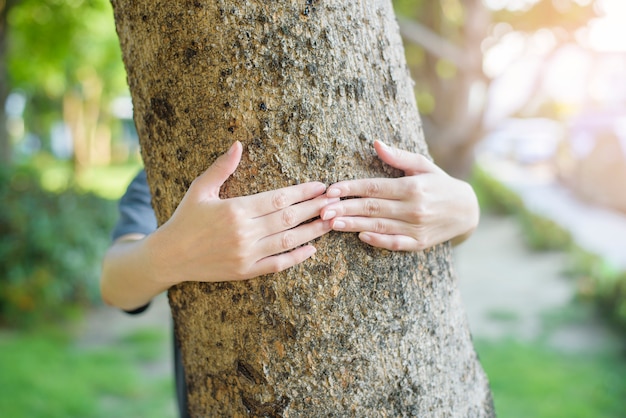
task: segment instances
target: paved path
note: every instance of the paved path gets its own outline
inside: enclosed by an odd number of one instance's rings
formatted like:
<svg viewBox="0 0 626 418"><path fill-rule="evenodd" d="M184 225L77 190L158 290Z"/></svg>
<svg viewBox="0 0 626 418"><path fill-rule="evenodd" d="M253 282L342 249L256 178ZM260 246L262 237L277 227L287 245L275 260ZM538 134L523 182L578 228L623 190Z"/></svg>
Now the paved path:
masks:
<svg viewBox="0 0 626 418"><path fill-rule="evenodd" d="M525 246L519 224L511 217L501 217L483 216L478 229L468 241L455 249L455 263L461 291L473 335L478 338L497 339L510 338L528 342L544 340L550 345L560 350L571 352L602 350L622 344L621 340L597 315L591 305L575 304L576 283L564 274L568 258L561 252L533 252ZM574 320L564 320L573 310L579 311L574 315Z"/></svg>
<svg viewBox="0 0 626 418"><path fill-rule="evenodd" d="M493 158L486 155L479 159L480 166L520 196L529 210L549 218L570 232L575 242L581 247L591 252L601 256L612 265L622 270L626 270L626 214L592 205L586 203L577 198L570 190L559 184L551 170L547 166L527 167L508 160ZM626 183L623 191L626 193Z"/></svg>

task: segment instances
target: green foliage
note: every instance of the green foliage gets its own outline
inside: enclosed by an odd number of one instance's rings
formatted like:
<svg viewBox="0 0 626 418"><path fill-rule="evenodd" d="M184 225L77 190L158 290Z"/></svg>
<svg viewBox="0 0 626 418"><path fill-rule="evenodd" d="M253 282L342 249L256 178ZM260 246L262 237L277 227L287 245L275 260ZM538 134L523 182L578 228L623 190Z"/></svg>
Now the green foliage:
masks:
<svg viewBox="0 0 626 418"><path fill-rule="evenodd" d="M46 140L51 124L63 118L63 97L71 92L84 98L100 96L100 89L103 85L99 117L107 119L110 98L127 93L127 86L111 6L109 0L21 0L12 3L7 16L7 45L2 60L6 62L9 78L10 90L19 90L29 98L24 117L28 131Z"/></svg>
<svg viewBox="0 0 626 418"><path fill-rule="evenodd" d="M600 309L604 312L620 327L626 330L626 271L621 270L597 255L585 251L578 247L574 247L572 251L572 260L568 274L577 279L580 296L596 300Z"/></svg>
<svg viewBox="0 0 626 418"><path fill-rule="evenodd" d="M494 178L479 168L475 168L471 182L476 192L482 211L500 214L509 214L515 216L522 226L524 237L530 248L540 251L547 250L563 250L569 253L570 263L569 274L577 279L579 292L581 296L593 299L604 312L619 325L626 328L626 272L615 267L602 258L583 250L575 245L570 233L551 220L536 214L528 210L521 199L516 194Z"/></svg>
<svg viewBox="0 0 626 418"><path fill-rule="evenodd" d="M0 213L0 321L10 325L24 325L45 317L63 314L68 306L92 302L98 299L98 280L101 258L109 243L109 234L116 217L115 203L92 195L69 190L57 194L42 190L35 174L27 168L10 169L2 168L0 172L0 199L2 206Z"/></svg>
<svg viewBox="0 0 626 418"><path fill-rule="evenodd" d="M140 379L138 367L146 364L141 359L148 343L154 349L154 340L121 342L110 348L87 349L75 347L63 332L37 332L0 334L0 388L0 410L3 416L15 418L54 417L172 417L173 383L170 375L148 381ZM161 353L160 361L167 354Z"/></svg>
<svg viewBox="0 0 626 418"><path fill-rule="evenodd" d="M476 166L472 174L471 183L478 198L481 210L500 215L514 213L523 207L523 202L519 197L494 178L490 176L483 170Z"/></svg>
<svg viewBox="0 0 626 418"><path fill-rule="evenodd" d="M528 210L520 197L501 183L478 167L473 171L471 182L476 192L481 207L483 211L499 214L510 214L516 216L522 225L525 239L530 248L537 250L567 250L572 244L572 239L569 233L553 221Z"/></svg>
<svg viewBox="0 0 626 418"><path fill-rule="evenodd" d="M131 160L126 163L103 166L95 165L84 168L80 176L75 175L71 162L59 160L47 153L41 152L29 159L28 164L38 176L42 188L48 191L58 193L66 190L70 187L77 187L83 191L90 192L107 199L117 200L122 196L130 182L141 168L142 164L137 160Z"/></svg>
<svg viewBox="0 0 626 418"><path fill-rule="evenodd" d="M87 71L96 69L98 74L112 90L113 95L125 90L125 82L120 51L115 31L110 3L106 0L21 0L11 8L8 18L9 41L8 60L9 69L13 86L32 94L37 94L39 90L51 98L60 98L66 90L78 85Z"/></svg>
<svg viewBox="0 0 626 418"><path fill-rule="evenodd" d="M512 25L513 29L525 32L533 32L544 28L557 27L565 30L569 32L573 32L580 28L585 26L590 19L597 16L597 2L592 0L583 5L574 0L562 0L558 1L550 0L540 0L522 10L511 10L504 8L494 12L494 20L500 22L506 22Z"/></svg>
<svg viewBox="0 0 626 418"><path fill-rule="evenodd" d="M511 341L494 342L488 341L477 341L475 345L480 356L481 362L489 378L498 416L509 418L524 418L528 417L541 418L579 418L596 417L615 418L622 417L626 406L626 363L619 354L565 354L537 344L530 345Z"/></svg>

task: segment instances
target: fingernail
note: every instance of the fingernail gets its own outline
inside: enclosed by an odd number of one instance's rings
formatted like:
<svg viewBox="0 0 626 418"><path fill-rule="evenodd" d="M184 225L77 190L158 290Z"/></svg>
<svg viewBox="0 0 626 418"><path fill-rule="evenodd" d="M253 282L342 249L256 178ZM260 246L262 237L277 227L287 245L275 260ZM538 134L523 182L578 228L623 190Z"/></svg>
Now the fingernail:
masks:
<svg viewBox="0 0 626 418"><path fill-rule="evenodd" d="M341 194L341 190L337 188L329 188L326 193L327 197L331 198L335 197L339 197Z"/></svg>
<svg viewBox="0 0 626 418"><path fill-rule="evenodd" d="M329 210L324 213L322 217L322 220L327 220L331 219L336 216L336 212L331 210Z"/></svg>
<svg viewBox="0 0 626 418"><path fill-rule="evenodd" d="M340 230L345 229L346 225L343 221L335 221L333 225L333 229Z"/></svg>
<svg viewBox="0 0 626 418"><path fill-rule="evenodd" d="M229 155L231 155L234 151L235 145L240 141L235 141L237 142L233 143L229 149L226 154Z"/></svg>
<svg viewBox="0 0 626 418"><path fill-rule="evenodd" d="M370 242L371 240L371 236L369 234L365 233L361 233L359 236L360 239L365 242Z"/></svg>
<svg viewBox="0 0 626 418"><path fill-rule="evenodd" d="M318 183L316 186L316 192L321 193L323 193L326 189L326 185L322 183Z"/></svg>

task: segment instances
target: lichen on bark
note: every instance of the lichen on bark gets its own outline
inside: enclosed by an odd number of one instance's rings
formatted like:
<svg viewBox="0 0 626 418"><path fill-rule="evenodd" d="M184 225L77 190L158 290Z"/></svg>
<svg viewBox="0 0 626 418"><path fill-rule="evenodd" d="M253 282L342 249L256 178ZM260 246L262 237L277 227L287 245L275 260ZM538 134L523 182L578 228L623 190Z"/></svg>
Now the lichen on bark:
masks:
<svg viewBox="0 0 626 418"><path fill-rule="evenodd" d="M395 18L389 1L336 2L319 0L285 1L181 1L113 0L115 16L135 109L135 118L157 217L162 224L169 218L192 180L237 139L244 144L243 162L221 191L224 198L250 194L311 180L331 183L343 179L401 175L378 162L371 145L376 138L406 150L427 154ZM351 234L331 233L315 241L318 251L315 258L281 273L237 283L185 283L170 290L169 296L178 336L182 344L192 416L489 416L493 414L487 381L474 353L451 265L450 249L448 243L420 253L394 253L369 247Z"/></svg>

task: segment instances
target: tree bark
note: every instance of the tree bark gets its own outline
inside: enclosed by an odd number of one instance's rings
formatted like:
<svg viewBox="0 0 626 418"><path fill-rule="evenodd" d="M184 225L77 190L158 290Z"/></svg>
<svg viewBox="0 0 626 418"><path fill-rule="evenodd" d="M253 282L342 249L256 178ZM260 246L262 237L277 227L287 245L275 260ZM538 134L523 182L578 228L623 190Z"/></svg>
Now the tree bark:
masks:
<svg viewBox="0 0 626 418"><path fill-rule="evenodd" d="M380 163L372 151L375 138L404 149L427 153L397 26L390 1L335 2L315 0L289 1L195 1L113 0L115 18L135 109L135 118L155 208L160 224L169 218L192 181L237 139L244 144L243 160L234 176L223 186L223 198L245 195L312 180L330 183L343 179L401 175ZM471 417L494 416L488 384L474 352L451 263L450 245L445 244L420 253L395 253L366 246L353 234L330 233L316 241L316 257L285 272L243 282L185 283L170 290L169 297L186 371L191 415L196 416L448 416Z"/></svg>

